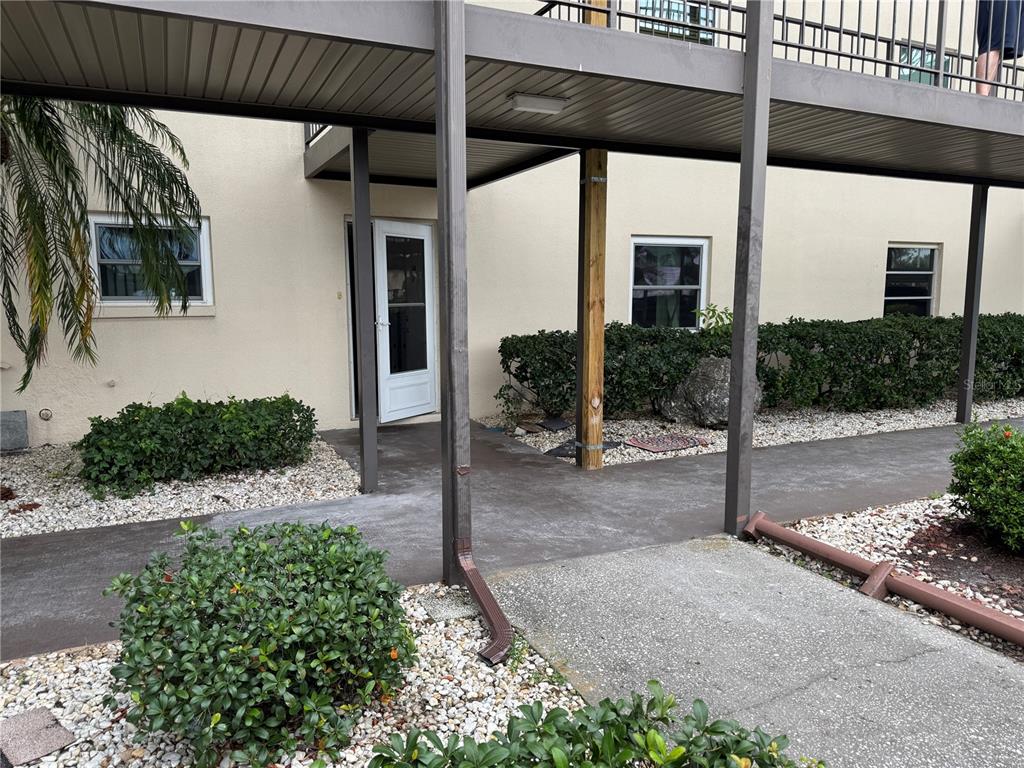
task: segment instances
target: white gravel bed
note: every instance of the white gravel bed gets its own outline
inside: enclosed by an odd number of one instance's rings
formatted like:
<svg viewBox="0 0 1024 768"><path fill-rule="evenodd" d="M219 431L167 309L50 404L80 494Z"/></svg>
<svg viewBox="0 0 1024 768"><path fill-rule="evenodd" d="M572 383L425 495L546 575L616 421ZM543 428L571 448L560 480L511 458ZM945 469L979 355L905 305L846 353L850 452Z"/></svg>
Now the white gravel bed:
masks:
<svg viewBox="0 0 1024 768"><path fill-rule="evenodd" d="M807 408L790 410L768 409L755 415L753 445L760 447L955 424L956 401L947 400L914 410L886 409L856 413L830 411L820 408ZM632 437L677 434L703 438L709 445L684 450L654 453L626 445L604 451L604 464L611 465L727 451L727 432L698 427L690 421L672 423L655 416L605 420L603 440L623 442ZM1024 417L1024 397L975 404L973 414L978 421L983 421ZM575 427L558 432L542 431L515 436L522 442L544 453L565 441L575 439ZM483 422L493 426L500 424L500 419L496 417ZM528 422L542 417L523 417ZM572 457L563 460L573 463Z"/></svg>
<svg viewBox="0 0 1024 768"><path fill-rule="evenodd" d="M77 476L81 463L76 451L68 444L42 446L25 452L0 456L0 484L12 488L17 498L2 502L0 517L0 537L5 538L58 531L190 516L342 498L358 494L359 476L328 444L318 438L312 444L310 457L301 464L276 470L226 473L191 482L174 481L156 484L153 490L127 499L109 495L103 500L94 499ZM38 508L18 510L20 506L37 504Z"/></svg>
<svg viewBox="0 0 1024 768"><path fill-rule="evenodd" d="M438 584L407 589L402 598L410 626L416 636L419 661L405 673L405 685L387 705L379 704L364 712L354 728L352 742L334 766L365 765L375 744L385 741L390 734L415 728L436 730L444 739L450 734L467 734L481 740L505 725L521 704L539 700L547 707L577 708L584 703L548 663L519 640L506 664L489 667L475 655L484 644L488 632L479 617L434 622L428 615L423 603L425 597L444 593L448 588ZM39 764L48 768L113 768L117 766L186 766L192 763L189 745L167 736L142 734L104 705L103 700L109 693L110 669L116 661L119 644L111 643L36 656L0 664L0 728L5 718L38 706L50 707L57 719L77 737L77 741L63 750L42 759ZM305 768L315 759L313 755L297 755L279 764L283 768ZM236 765L225 757L222 767Z"/></svg>
<svg viewBox="0 0 1024 768"><path fill-rule="evenodd" d="M952 505L953 496L947 495L934 499L921 499L903 503L866 509L861 511L799 520L789 525L793 529L818 540L875 562L886 560L893 562L896 570L955 594L971 599L1024 621L1024 613L1009 606L1004 598L998 594L979 591L957 581L934 578L926 569L927 560L917 559L908 548L908 543L918 533L945 520L963 517ZM931 623L939 624L1024 662L1024 649L969 626L960 625L957 620L894 594L886 599L901 609L926 616ZM842 571L768 539L762 539L758 545L792 562L853 587L859 587L860 581Z"/></svg>

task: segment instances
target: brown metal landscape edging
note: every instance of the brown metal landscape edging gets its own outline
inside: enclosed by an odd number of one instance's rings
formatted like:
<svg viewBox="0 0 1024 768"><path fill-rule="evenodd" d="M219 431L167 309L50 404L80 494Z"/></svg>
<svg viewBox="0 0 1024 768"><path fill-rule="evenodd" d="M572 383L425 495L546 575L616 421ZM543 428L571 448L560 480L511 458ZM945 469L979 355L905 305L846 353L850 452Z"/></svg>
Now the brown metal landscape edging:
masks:
<svg viewBox="0 0 1024 768"><path fill-rule="evenodd" d="M743 533L755 540L766 537L839 568L853 575L867 579L860 591L881 600L892 593L948 615L964 623L1024 647L1024 622L1006 614L907 575L894 572L892 562L875 563L807 536L770 520L764 513L759 511L754 514L743 529Z"/></svg>
<svg viewBox="0 0 1024 768"><path fill-rule="evenodd" d="M508 656L514 634L511 626L476 566L473 556L471 542L467 539L458 539L456 543L457 561L468 589L479 607L491 634L491 642L478 655L491 665L498 664Z"/></svg>

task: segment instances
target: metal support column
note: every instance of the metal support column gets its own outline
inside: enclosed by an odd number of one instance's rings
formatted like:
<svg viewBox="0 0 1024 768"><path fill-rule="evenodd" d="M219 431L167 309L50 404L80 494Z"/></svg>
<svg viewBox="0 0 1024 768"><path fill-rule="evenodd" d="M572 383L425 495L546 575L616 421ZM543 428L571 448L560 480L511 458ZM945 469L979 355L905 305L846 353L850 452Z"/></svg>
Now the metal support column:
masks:
<svg viewBox="0 0 1024 768"><path fill-rule="evenodd" d="M435 2L436 48L437 201L440 287L442 470L443 537L443 579L449 583L459 583L456 542L471 537L470 490L470 423L468 407L469 378L468 363L468 315L466 237L466 204L465 83L463 3L439 0Z"/></svg>
<svg viewBox="0 0 1024 768"><path fill-rule="evenodd" d="M352 193L354 266L353 285L355 294L356 358L358 362L358 380L360 447L360 478L362 493L369 493L378 489L378 462L377 439L378 413L375 310L370 202L368 144L368 130L364 128L353 128L350 148L350 184Z"/></svg>
<svg viewBox="0 0 1024 768"><path fill-rule="evenodd" d="M956 421L963 424L970 422L973 400L978 324L980 307L981 279L988 195L988 185L974 185L973 190L969 238L964 312L959 367Z"/></svg>
<svg viewBox="0 0 1024 768"><path fill-rule="evenodd" d="M734 316L732 335L730 393L724 530L735 536L750 513L751 463L760 286L771 80L773 18L772 3L754 2L747 5L746 48L744 71L744 98L734 296L733 306Z"/></svg>
<svg viewBox="0 0 1024 768"><path fill-rule="evenodd" d="M466 207L467 193L466 168L465 9L463 0L434 0L438 231L441 319L442 529L442 556L443 578L446 583L465 583L491 630L491 641L479 654L487 663L497 663L507 656L514 633L475 564L472 549L470 491L470 442Z"/></svg>

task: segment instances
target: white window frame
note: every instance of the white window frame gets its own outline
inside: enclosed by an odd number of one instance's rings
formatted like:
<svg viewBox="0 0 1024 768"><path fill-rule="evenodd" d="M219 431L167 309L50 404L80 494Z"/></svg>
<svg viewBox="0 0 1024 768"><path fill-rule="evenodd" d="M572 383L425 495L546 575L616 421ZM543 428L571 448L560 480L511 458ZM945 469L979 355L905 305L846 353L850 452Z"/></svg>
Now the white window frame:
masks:
<svg viewBox="0 0 1024 768"><path fill-rule="evenodd" d="M190 299L189 307L214 307L211 249L210 222L208 217L201 217L198 228L199 232L198 242L203 296L201 300ZM128 223L123 216L104 213L90 213L89 218L90 236L90 263L97 281L100 277L97 240L97 225L124 225ZM151 300L103 298L102 289L98 283L98 293L97 306L105 308L152 308L155 302ZM168 226L166 219L158 218L158 223L162 226Z"/></svg>
<svg viewBox="0 0 1024 768"><path fill-rule="evenodd" d="M939 281L942 258L942 244L931 242L889 242L886 246L882 292L882 313L885 317L885 308L887 303L892 301L923 300L929 300L929 311L927 316L932 317L937 315L937 306L939 298ZM888 270L888 250L894 248L934 249L935 253L932 270L928 272L917 270ZM921 276L927 274L931 276L931 286L930 293L927 297L919 296L889 297L885 296L886 279L890 274L897 275L910 275Z"/></svg>
<svg viewBox="0 0 1024 768"><path fill-rule="evenodd" d="M702 250L700 262L700 271L699 286L659 286L668 290L677 290L698 288L698 313L706 309L708 302L707 290L708 270L708 262L710 257L711 239L706 237L654 236L633 235L630 240L629 259L629 269L628 320L629 324L633 324L632 306L633 302L633 292L639 287L635 285L635 253L637 245L650 245L659 246L666 245L689 246L699 246ZM702 316L698 315L697 324L695 328L680 327L680 330L699 330L703 322ZM642 289L648 289L653 286L638 286Z"/></svg>

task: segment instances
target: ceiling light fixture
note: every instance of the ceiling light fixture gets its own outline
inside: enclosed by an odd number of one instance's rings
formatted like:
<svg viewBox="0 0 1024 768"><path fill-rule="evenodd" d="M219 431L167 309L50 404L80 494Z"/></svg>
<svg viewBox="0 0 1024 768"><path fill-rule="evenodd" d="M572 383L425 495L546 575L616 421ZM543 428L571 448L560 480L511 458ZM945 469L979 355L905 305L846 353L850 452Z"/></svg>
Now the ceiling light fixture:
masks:
<svg viewBox="0 0 1024 768"><path fill-rule="evenodd" d="M553 115L562 112L570 100L566 98L523 93L513 93L509 97L513 110L524 112Z"/></svg>

